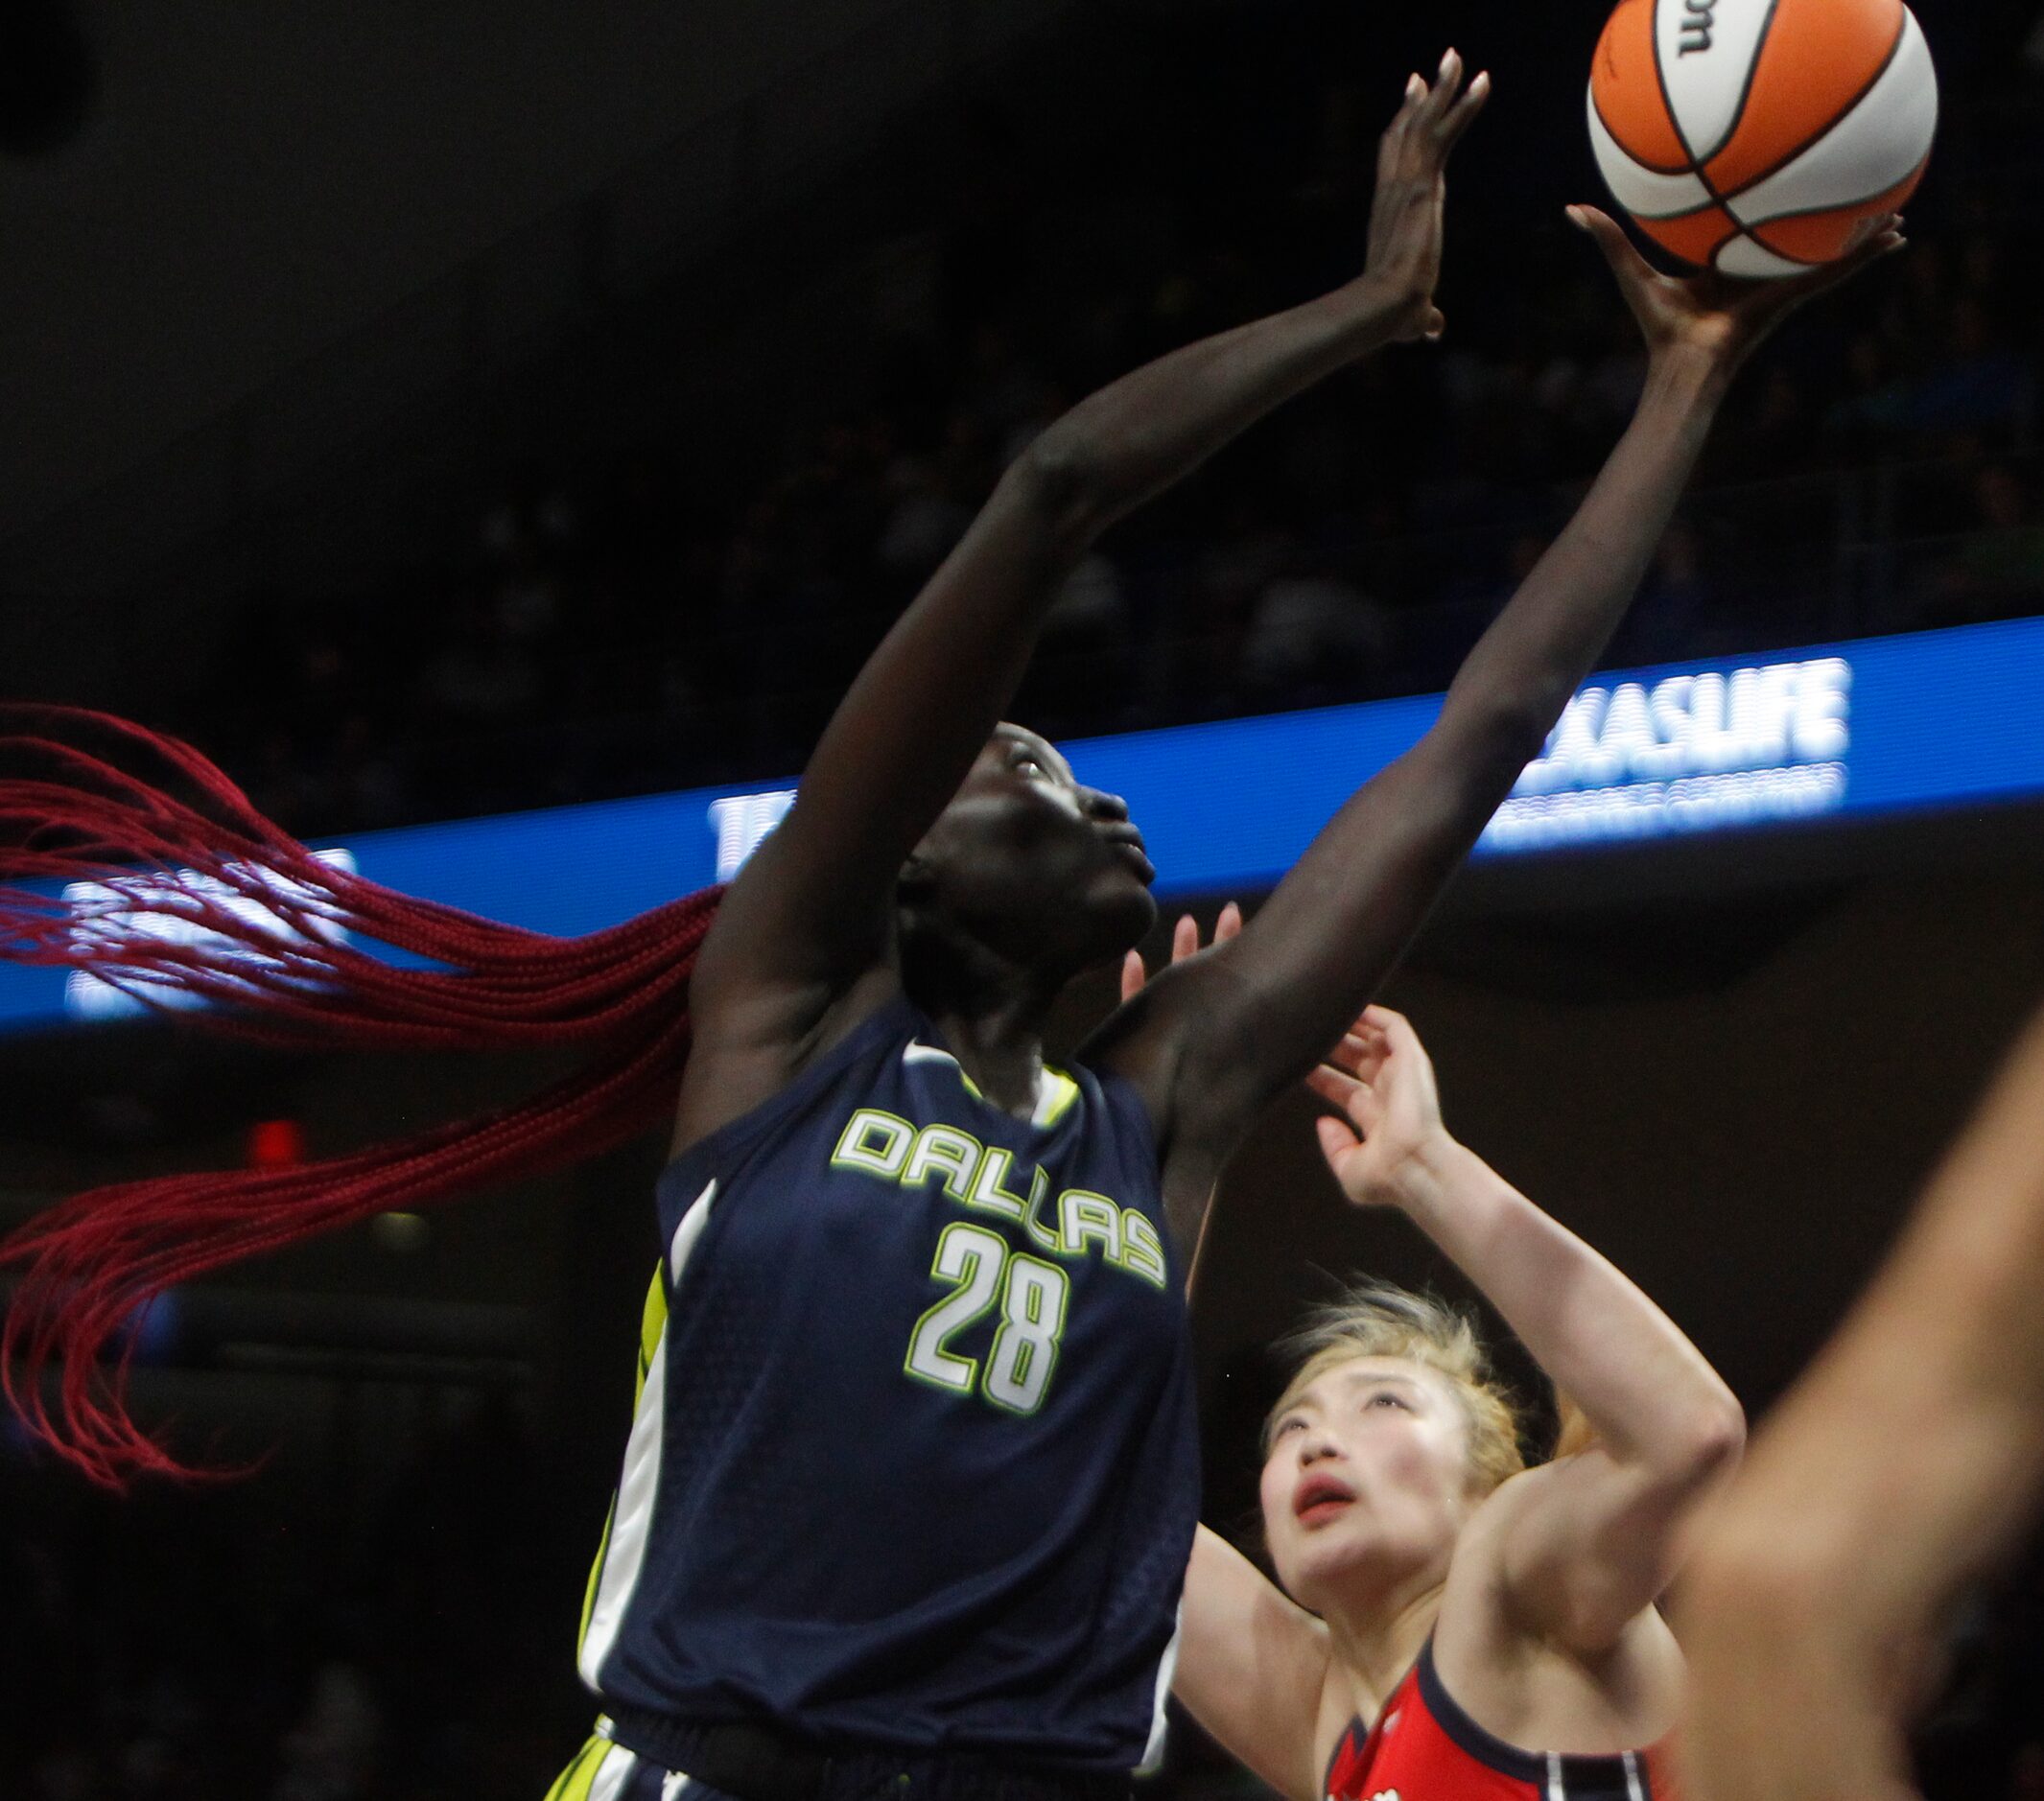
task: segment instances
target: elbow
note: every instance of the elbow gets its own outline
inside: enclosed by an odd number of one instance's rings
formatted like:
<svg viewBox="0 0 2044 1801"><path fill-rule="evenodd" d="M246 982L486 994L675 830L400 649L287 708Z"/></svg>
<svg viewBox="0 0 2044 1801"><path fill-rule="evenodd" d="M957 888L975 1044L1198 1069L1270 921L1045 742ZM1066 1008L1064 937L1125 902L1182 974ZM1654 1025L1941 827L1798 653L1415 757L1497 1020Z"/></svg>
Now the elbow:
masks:
<svg viewBox="0 0 2044 1801"><path fill-rule="evenodd" d="M1728 1389L1723 1389L1696 1405L1679 1428L1668 1450L1671 1473L1683 1487L1701 1488L1714 1485L1735 1472L1745 1450L1747 1424L1743 1409Z"/></svg>
<svg viewBox="0 0 2044 1801"><path fill-rule="evenodd" d="M1109 518L1102 460L1098 447L1083 432L1073 428L1068 415L1038 435L1012 463L1001 480L1015 504L1038 526L1048 543L1069 550L1080 550L1103 528Z"/></svg>

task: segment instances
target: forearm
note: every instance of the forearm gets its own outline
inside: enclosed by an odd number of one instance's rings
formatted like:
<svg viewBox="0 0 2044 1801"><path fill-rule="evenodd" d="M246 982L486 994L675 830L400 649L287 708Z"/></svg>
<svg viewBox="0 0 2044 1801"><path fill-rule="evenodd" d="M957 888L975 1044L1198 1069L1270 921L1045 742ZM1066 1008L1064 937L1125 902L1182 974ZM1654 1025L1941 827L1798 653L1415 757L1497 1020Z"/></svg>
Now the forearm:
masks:
<svg viewBox="0 0 2044 1801"><path fill-rule="evenodd" d="M1071 469L1074 488L1084 497L1083 529L1094 533L1181 479L1274 409L1391 339L1394 308L1374 282L1360 277L1317 300L1197 342L1147 364L1092 395L1048 429L1044 440L1058 463Z"/></svg>
<svg viewBox="0 0 2044 1801"><path fill-rule="evenodd" d="M1533 1204L1471 1152L1443 1134L1399 1173L1398 1205L1493 1304L1545 1372L1579 1404L1613 1459L1686 1471L1736 1445L1741 1431L1738 1403L1699 1351L1649 1298L1603 1255Z"/></svg>
<svg viewBox="0 0 2044 1801"><path fill-rule="evenodd" d="M1511 747L1514 776L1539 750L1561 710L1606 648L1657 548L1706 441L1729 377L1721 361L1700 352L1676 350L1655 360L1636 413L1578 511L1464 663L1449 690L1437 731L1451 737L1477 734L1488 743L1502 735Z"/></svg>
<svg viewBox="0 0 2044 1801"><path fill-rule="evenodd" d="M832 719L803 779L803 801L727 902L712 977L728 962L749 976L766 954L824 981L872 955L876 901L889 893L902 860L950 797L1012 698L1065 574L1114 519L1179 478L1271 409L1383 340L1391 314L1362 278L1324 299L1187 347L1108 386L1049 428L1009 470L966 537L877 649ZM727 922L736 915L749 925L744 939Z"/></svg>
<svg viewBox="0 0 2044 1801"><path fill-rule="evenodd" d="M1315 840L1238 943L1214 960L1213 991L1193 1027L1217 1041L1203 1065L1208 1091L1233 1097L1227 1117L1245 1121L1307 1069L1375 991L1609 639L1663 530L1707 436L1725 384L1713 360L1680 352L1656 360L1635 418L1574 519L1462 666L1436 725L1417 746L1351 797Z"/></svg>

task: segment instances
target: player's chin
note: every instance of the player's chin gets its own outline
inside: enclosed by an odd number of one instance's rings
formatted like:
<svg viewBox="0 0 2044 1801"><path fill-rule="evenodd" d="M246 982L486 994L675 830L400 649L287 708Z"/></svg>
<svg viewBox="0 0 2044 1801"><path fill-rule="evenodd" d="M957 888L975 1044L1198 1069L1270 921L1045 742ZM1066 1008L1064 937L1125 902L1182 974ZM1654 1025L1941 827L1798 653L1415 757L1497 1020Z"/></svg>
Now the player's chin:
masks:
<svg viewBox="0 0 2044 1801"><path fill-rule="evenodd" d="M1132 869L1111 872L1095 884L1089 898L1088 911L1090 928L1100 959L1117 958L1141 942L1156 923L1160 909L1148 886Z"/></svg>

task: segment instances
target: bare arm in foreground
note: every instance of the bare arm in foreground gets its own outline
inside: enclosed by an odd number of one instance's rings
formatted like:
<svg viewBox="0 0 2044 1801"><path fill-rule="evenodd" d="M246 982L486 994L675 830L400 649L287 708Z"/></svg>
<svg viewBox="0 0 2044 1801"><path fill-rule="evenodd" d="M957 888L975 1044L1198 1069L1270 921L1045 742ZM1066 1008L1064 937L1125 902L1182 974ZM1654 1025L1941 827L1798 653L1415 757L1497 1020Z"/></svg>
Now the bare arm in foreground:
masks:
<svg viewBox="0 0 2044 1801"><path fill-rule="evenodd" d="M2038 1017L1979 1115L1939 1171L1896 1251L1844 1327L1758 1434L1748 1467L1698 1547L1678 1625L1692 1664L1689 1716L1683 1735L1688 1801L1910 1801L1905 1736L1914 1672L1940 1613L1959 1589L2013 1549L2044 1485L2044 1015Z"/></svg>

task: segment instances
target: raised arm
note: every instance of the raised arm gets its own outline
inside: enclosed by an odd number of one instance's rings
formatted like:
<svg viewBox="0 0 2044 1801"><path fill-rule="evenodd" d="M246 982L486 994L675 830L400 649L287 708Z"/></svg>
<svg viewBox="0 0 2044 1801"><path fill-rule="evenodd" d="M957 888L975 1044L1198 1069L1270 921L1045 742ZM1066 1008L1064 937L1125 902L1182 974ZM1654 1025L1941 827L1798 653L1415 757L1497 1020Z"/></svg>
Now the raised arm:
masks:
<svg viewBox="0 0 2044 1801"><path fill-rule="evenodd" d="M1603 1652L1666 1589L1676 1567L1681 1527L1709 1485L1729 1470L1744 1437L1737 1400L1675 1324L1609 1261L1538 1208L1442 1127L1431 1066L1412 1026L1398 1014L1374 1007L1312 1084L1346 1114L1319 1122L1324 1151L1351 1201L1398 1207L1450 1257L1495 1307L1555 1384L1574 1399L1595 1433L1590 1447L1512 1479L1485 1503L1464 1536L1441 1629L1444 1656L1485 1631L1561 1645L1587 1657ZM1455 1592L1481 1594L1490 1618L1472 1622L1453 1617Z"/></svg>
<svg viewBox="0 0 2044 1801"><path fill-rule="evenodd" d="M1606 215L1579 207L1570 216L1599 243L1646 335L1650 363L1644 394L1633 422L1572 521L1461 667L1436 723L1418 746L1365 784L1324 830L1234 945L1166 972L1109 1030L1106 1050L1149 1089L1168 1142L1188 1151L1186 1174L1169 1188L1175 1228L1183 1244L1195 1242L1212 1170L1269 1100L1304 1075L1377 988L1609 639L1686 483L1733 373L1794 307L1902 243L1890 219L1847 263L1799 280L1744 288L1656 276Z"/></svg>
<svg viewBox="0 0 2044 1801"><path fill-rule="evenodd" d="M1483 76L1462 92L1460 60L1450 52L1433 87L1415 78L1387 137L1365 272L1329 295L1175 352L1095 393L1045 431L1005 475L965 538L869 659L827 728L804 776L799 803L733 885L703 952L691 989L699 1062L711 1040L786 1049L813 1039L827 1010L884 956L901 864L958 787L1012 697L1059 584L1092 541L1116 520L1186 474L1279 404L1382 344L1439 332L1431 292L1439 269L1439 169L1489 93ZM735 1094L729 1070L692 1081L684 1091L684 1116L740 1111L759 1096Z"/></svg>
<svg viewBox="0 0 2044 1801"><path fill-rule="evenodd" d="M1827 1349L1764 1425L1746 1471L1705 1531L1684 1581L1679 1624L1692 1664L1684 1792L1695 1801L1910 1801L1905 1744L1914 1668L1957 1591L2012 1551L2044 1492L2044 1043L2040 1015L1980 1114L1938 1173L1895 1252Z"/></svg>
<svg viewBox="0 0 2044 1801"><path fill-rule="evenodd" d="M1241 1553L1205 1526L1199 1528L1186 1573L1172 1694L1225 1750L1290 1801L1319 1801L1321 1772L1315 1765L1317 1720L1330 1668L1331 1644L1326 1625L1292 1602Z"/></svg>
<svg viewBox="0 0 2044 1801"><path fill-rule="evenodd" d="M1320 1772L1315 1764L1316 1727L1330 1667L1330 1640L1325 1625L1283 1594L1249 1558L1204 1524L1198 1529L1185 1581L1178 1656L1172 1678L1173 1695L1222 1747L1277 1791L1294 1801L1320 1801ZM1189 913L1177 920L1172 935L1171 961L1180 964L1200 952L1197 923ZM1133 999L1146 985L1147 971L1139 950L1131 949L1123 963L1121 999ZM1231 900L1217 916L1212 942L1224 945L1241 930L1241 910Z"/></svg>

